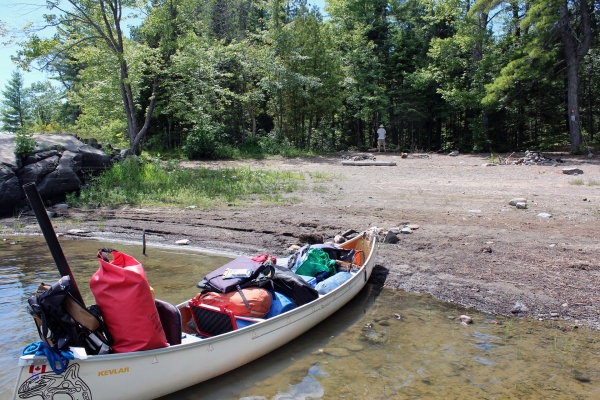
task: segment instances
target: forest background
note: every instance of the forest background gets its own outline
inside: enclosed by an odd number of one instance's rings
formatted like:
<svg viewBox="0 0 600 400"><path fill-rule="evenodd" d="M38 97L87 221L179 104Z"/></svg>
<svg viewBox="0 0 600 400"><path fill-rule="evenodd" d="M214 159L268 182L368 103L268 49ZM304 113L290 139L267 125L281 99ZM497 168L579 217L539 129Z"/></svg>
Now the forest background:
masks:
<svg viewBox="0 0 600 400"><path fill-rule="evenodd" d="M599 4L580 1L516 0L510 2L457 0L327 0L325 18L318 7L299 0L48 0L45 25L54 29L52 36L41 34L43 26L26 26L20 33L0 28L5 39L18 38L19 50L14 59L20 69L45 71L53 80L26 85L18 68L2 92L2 129L24 135L40 132L70 132L139 153L142 149L192 158L226 158L249 154L282 154L367 149L375 144L378 125L385 124L389 149L405 151L433 151L458 150L465 152L566 149L579 154L598 144L597 132L600 121L600 104L594 100L600 84L596 13ZM134 28L127 28L127 19L138 22Z"/></svg>

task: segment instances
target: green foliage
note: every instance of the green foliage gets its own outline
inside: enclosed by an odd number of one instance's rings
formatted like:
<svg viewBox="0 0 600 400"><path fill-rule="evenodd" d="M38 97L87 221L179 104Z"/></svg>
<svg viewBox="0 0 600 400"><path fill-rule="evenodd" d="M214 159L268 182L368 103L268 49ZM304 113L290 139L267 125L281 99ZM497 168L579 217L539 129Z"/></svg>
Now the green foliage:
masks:
<svg viewBox="0 0 600 400"><path fill-rule="evenodd" d="M289 142L282 134L275 134L266 136L255 136L251 137L241 146L240 151L242 155L246 154L253 157L260 156L267 156L280 155L286 157L292 157L312 154L309 152L297 149L292 145Z"/></svg>
<svg viewBox="0 0 600 400"><path fill-rule="evenodd" d="M16 154L22 157L25 157L31 154L35 148L37 144L36 140L33 138L31 133L28 133L21 131L16 134L15 141L15 154Z"/></svg>
<svg viewBox="0 0 600 400"><path fill-rule="evenodd" d="M131 160L117 164L94 179L89 187L81 190L79 195L73 194L68 196L68 203L75 205L101 204L107 206L117 206L125 204L140 206L156 205L161 206L185 206L194 205L207 207L225 203L238 203L250 201L253 197L258 196L265 201L280 202L286 201L282 195L297 190L299 180L304 179L302 174L284 171L266 171L248 168L201 169L182 169L173 164L164 166L159 159L148 162Z"/></svg>
<svg viewBox="0 0 600 400"><path fill-rule="evenodd" d="M221 126L211 121L206 116L197 127L191 132L188 135L183 149L186 156L191 159L209 159L226 158L231 156L231 148L225 144L219 139L223 137L223 131Z"/></svg>
<svg viewBox="0 0 600 400"><path fill-rule="evenodd" d="M24 131L25 123L27 118L26 101L26 94L24 86L22 73L17 70L12 72L11 78L2 91L3 99L1 103L2 107L0 110L0 118L2 122L2 129L15 133Z"/></svg>
<svg viewBox="0 0 600 400"><path fill-rule="evenodd" d="M91 137L123 147L142 145L142 150L209 159L245 157L298 156L350 149L365 150L373 146L378 125L386 123L388 149L429 150L456 148L464 152L505 151L527 147L553 149L570 141L565 125L563 52L560 41L558 3L536 0L529 3L500 3L484 0L472 4L455 0L412 0L390 2L382 0L327 0L328 19L304 0L236 0L122 1L116 5L142 16L128 38L118 36L123 22L94 1L70 0L77 8L64 10L61 2L51 1L47 23L58 28L55 36L44 38L31 31L17 58L22 68L34 65L59 78L66 92L43 84L24 92L31 101L24 103L23 130L43 132L73 130L83 137ZM581 65L580 114L584 131L592 140L600 124L600 110L593 96L600 90L600 44L596 43ZM568 2L572 16L579 11Z"/></svg>
<svg viewBox="0 0 600 400"><path fill-rule="evenodd" d="M33 83L27 91L27 98L29 113L31 117L32 131L45 133L48 132L60 132L68 123L64 118L64 106L62 102L64 98L64 93L56 87L52 85L50 81Z"/></svg>

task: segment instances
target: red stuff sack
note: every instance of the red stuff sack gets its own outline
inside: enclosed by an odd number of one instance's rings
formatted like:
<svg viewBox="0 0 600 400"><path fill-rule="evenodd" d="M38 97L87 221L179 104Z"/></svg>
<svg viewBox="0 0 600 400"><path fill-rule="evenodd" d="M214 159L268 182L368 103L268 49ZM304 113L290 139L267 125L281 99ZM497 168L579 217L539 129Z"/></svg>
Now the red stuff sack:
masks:
<svg viewBox="0 0 600 400"><path fill-rule="evenodd" d="M265 289L251 287L228 293L209 292L205 294L198 294L195 298L199 303L219 307L232 312L236 316L245 316L261 318L265 316L269 311L272 303L272 298L269 292Z"/></svg>
<svg viewBox="0 0 600 400"><path fill-rule="evenodd" d="M154 349L168 346L166 339L149 284L142 266L136 259L126 254L110 249L101 249L98 254L100 262L100 267L90 280L90 288L102 313L105 322L114 339L112 348L115 353L120 353ZM106 252L113 253L113 262L109 262Z"/></svg>

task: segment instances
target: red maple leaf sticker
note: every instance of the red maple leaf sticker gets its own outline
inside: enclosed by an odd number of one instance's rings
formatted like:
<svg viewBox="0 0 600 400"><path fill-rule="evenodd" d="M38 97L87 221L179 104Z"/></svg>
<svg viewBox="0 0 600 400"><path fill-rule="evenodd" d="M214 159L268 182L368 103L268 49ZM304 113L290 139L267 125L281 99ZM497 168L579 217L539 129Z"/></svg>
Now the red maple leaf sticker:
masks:
<svg viewBox="0 0 600 400"><path fill-rule="evenodd" d="M46 365L31 365L29 371L32 374L36 374L45 373L46 371Z"/></svg>

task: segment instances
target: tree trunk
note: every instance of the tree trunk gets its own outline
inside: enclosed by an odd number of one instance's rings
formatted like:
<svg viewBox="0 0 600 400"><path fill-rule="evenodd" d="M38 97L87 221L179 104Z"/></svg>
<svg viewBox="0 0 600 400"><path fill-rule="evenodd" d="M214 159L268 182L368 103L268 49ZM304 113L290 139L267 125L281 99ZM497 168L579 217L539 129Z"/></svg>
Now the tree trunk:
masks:
<svg viewBox="0 0 600 400"><path fill-rule="evenodd" d="M567 66L567 78L568 84L567 88L568 114L568 122L570 138L570 147L571 153L579 153L582 142L580 122L578 98L579 80L578 75L579 63L574 63L575 65L572 64Z"/></svg>
<svg viewBox="0 0 600 400"><path fill-rule="evenodd" d="M593 111L594 105L592 89L592 81L591 76L594 76L593 67L592 68L592 73L590 74L590 78L588 84L588 117L589 121L588 123L589 127L588 131L590 138L590 142L593 141L594 137L594 118Z"/></svg>
<svg viewBox="0 0 600 400"><path fill-rule="evenodd" d="M563 47L567 68L567 103L568 121L570 140L570 149L571 153L577 153L581 151L582 140L579 113L578 93L579 91L579 79L578 75L580 63L589 50L592 38L591 20L588 5L586 0L579 0L580 5L579 9L581 14L582 30L582 38L578 37L572 22L573 17L568 7L567 1L563 1L560 7L560 26L561 40Z"/></svg>
<svg viewBox="0 0 600 400"><path fill-rule="evenodd" d="M479 18L478 35L474 46L472 59L473 61L473 65L471 71L471 78L477 70L477 63L481 61L483 57L483 40L486 33L487 26L488 20L488 14L484 12L481 12Z"/></svg>
<svg viewBox="0 0 600 400"><path fill-rule="evenodd" d="M256 122L256 118L253 112L250 102L248 102L247 105L248 111L252 121L252 137L256 136L256 127L257 123Z"/></svg>

